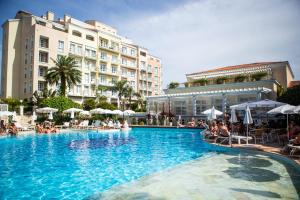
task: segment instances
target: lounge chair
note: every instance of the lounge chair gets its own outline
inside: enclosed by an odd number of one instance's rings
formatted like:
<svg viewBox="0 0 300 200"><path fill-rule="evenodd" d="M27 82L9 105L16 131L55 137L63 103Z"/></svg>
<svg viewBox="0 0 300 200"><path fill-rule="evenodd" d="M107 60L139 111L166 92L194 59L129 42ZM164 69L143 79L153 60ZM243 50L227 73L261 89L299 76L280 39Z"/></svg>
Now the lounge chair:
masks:
<svg viewBox="0 0 300 200"><path fill-rule="evenodd" d="M298 151L300 151L300 146L296 146L292 144L288 144L287 146L289 146L287 147L291 149L290 154L290 156L297 156L295 155L294 154ZM300 156L296 155L298 156L296 157L300 157Z"/></svg>
<svg viewBox="0 0 300 200"><path fill-rule="evenodd" d="M20 131L24 131L33 130L31 128L24 126L23 126L18 122L15 123L15 124L18 130Z"/></svg>
<svg viewBox="0 0 300 200"><path fill-rule="evenodd" d="M62 128L69 128L70 126L70 122L64 122L62 126Z"/></svg>
<svg viewBox="0 0 300 200"><path fill-rule="evenodd" d="M87 120L85 120L81 122L78 126L78 128L83 129L87 129L89 125L89 121Z"/></svg>

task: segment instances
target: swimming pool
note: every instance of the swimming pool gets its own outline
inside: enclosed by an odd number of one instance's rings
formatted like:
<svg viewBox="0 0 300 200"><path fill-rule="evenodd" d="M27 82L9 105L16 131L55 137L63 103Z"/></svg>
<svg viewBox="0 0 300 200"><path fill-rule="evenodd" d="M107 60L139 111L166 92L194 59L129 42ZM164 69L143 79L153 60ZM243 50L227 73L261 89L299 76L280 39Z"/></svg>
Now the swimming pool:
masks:
<svg viewBox="0 0 300 200"><path fill-rule="evenodd" d="M61 199L84 199L109 189L116 185L123 184L154 173L165 170L186 162L201 158L207 158L215 156L216 154L229 153L238 154L233 150L215 146L206 143L201 140L200 130L190 129L143 128L135 128L128 132L108 132L98 133L95 131L86 131L57 134L39 135L32 134L15 138L0 138L0 169L1 173L0 182L0 195L1 199L46 199L54 198Z"/></svg>

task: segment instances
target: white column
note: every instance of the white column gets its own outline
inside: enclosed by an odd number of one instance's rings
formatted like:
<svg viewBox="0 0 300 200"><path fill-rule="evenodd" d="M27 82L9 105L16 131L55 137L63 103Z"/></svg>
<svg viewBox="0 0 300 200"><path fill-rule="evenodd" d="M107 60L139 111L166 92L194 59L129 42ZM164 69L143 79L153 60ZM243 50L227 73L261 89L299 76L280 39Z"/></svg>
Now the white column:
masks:
<svg viewBox="0 0 300 200"><path fill-rule="evenodd" d="M196 96L192 96L192 106L193 116L196 116L197 114L196 101Z"/></svg>
<svg viewBox="0 0 300 200"><path fill-rule="evenodd" d="M24 114L24 106L22 105L19 107L20 111L19 109L20 113L19 112L20 116L23 116Z"/></svg>
<svg viewBox="0 0 300 200"><path fill-rule="evenodd" d="M224 92L222 95L222 112L225 113L226 112L227 98L226 94Z"/></svg>

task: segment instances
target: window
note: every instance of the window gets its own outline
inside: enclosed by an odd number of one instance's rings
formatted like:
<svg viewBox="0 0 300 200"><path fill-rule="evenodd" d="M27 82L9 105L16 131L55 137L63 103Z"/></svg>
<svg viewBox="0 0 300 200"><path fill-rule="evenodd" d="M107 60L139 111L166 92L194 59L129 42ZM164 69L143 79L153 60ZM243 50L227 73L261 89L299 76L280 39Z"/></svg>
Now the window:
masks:
<svg viewBox="0 0 300 200"><path fill-rule="evenodd" d="M127 72L126 69L124 69L122 68L121 72L123 76L126 76Z"/></svg>
<svg viewBox="0 0 300 200"><path fill-rule="evenodd" d="M41 62L48 63L48 54L49 53L40 51L39 54L39 61Z"/></svg>
<svg viewBox="0 0 300 200"><path fill-rule="evenodd" d="M44 26L46 26L46 22L40 21L36 21L37 24Z"/></svg>
<svg viewBox="0 0 300 200"><path fill-rule="evenodd" d="M88 86L84 86L84 95L89 95L89 87Z"/></svg>
<svg viewBox="0 0 300 200"><path fill-rule="evenodd" d="M28 54L25 54L25 58L24 63L27 64L28 62Z"/></svg>
<svg viewBox="0 0 300 200"><path fill-rule="evenodd" d="M122 53L127 54L127 47L122 47Z"/></svg>
<svg viewBox="0 0 300 200"><path fill-rule="evenodd" d="M74 54L75 52L75 45L76 44L72 43L70 45L70 52Z"/></svg>
<svg viewBox="0 0 300 200"><path fill-rule="evenodd" d="M127 60L123 58L122 59L122 63L123 65L127 65Z"/></svg>
<svg viewBox="0 0 300 200"><path fill-rule="evenodd" d="M112 78L111 84L112 83L113 84L117 82L117 79L116 78Z"/></svg>
<svg viewBox="0 0 300 200"><path fill-rule="evenodd" d="M46 73L46 69L48 68L41 66L39 66L39 76L44 77Z"/></svg>
<svg viewBox="0 0 300 200"><path fill-rule="evenodd" d="M155 75L158 75L158 67L155 67L154 69Z"/></svg>
<svg viewBox="0 0 300 200"><path fill-rule="evenodd" d="M106 72L106 64L102 63L100 65L100 71L102 72Z"/></svg>
<svg viewBox="0 0 300 200"><path fill-rule="evenodd" d="M24 94L26 94L27 90L26 81L24 84Z"/></svg>
<svg viewBox="0 0 300 200"><path fill-rule="evenodd" d="M38 91L43 91L46 87L46 82L42 81L38 81Z"/></svg>
<svg viewBox="0 0 300 200"><path fill-rule="evenodd" d="M134 71L130 71L130 75L131 77L135 77L135 72Z"/></svg>
<svg viewBox="0 0 300 200"><path fill-rule="evenodd" d="M40 37L40 47L43 48L48 48L49 46L48 47L49 43L49 39L45 37L41 36Z"/></svg>
<svg viewBox="0 0 300 200"><path fill-rule="evenodd" d="M86 39L92 41L94 41L94 37L90 35L86 35Z"/></svg>
<svg viewBox="0 0 300 200"><path fill-rule="evenodd" d="M146 63L143 61L141 61L141 68L144 68L145 70Z"/></svg>
<svg viewBox="0 0 300 200"><path fill-rule="evenodd" d="M106 77L102 75L100 75L100 83L105 84L106 82Z"/></svg>
<svg viewBox="0 0 300 200"><path fill-rule="evenodd" d="M118 61L118 56L114 55L112 55L112 62L117 63Z"/></svg>
<svg viewBox="0 0 300 200"><path fill-rule="evenodd" d="M186 115L186 101L176 101L174 102L175 106L175 111L178 116L178 114L181 115Z"/></svg>
<svg viewBox="0 0 300 200"><path fill-rule="evenodd" d="M117 72L117 67L112 66L111 69L113 74L116 74Z"/></svg>
<svg viewBox="0 0 300 200"><path fill-rule="evenodd" d="M135 87L135 81L130 81L131 86L134 87Z"/></svg>
<svg viewBox="0 0 300 200"><path fill-rule="evenodd" d="M204 111L207 109L207 101L205 100L196 100L196 114L198 115L202 114L200 113Z"/></svg>
<svg viewBox="0 0 300 200"><path fill-rule="evenodd" d="M146 56L146 52L140 51L140 55L142 56Z"/></svg>
<svg viewBox="0 0 300 200"><path fill-rule="evenodd" d="M79 37L81 37L82 34L78 31L74 30L72 31L72 35Z"/></svg>
<svg viewBox="0 0 300 200"><path fill-rule="evenodd" d="M151 79L152 77L152 75L150 74L148 74L148 79Z"/></svg>
<svg viewBox="0 0 300 200"><path fill-rule="evenodd" d="M131 49L131 54L132 56L136 56L136 51L133 49Z"/></svg>
<svg viewBox="0 0 300 200"><path fill-rule="evenodd" d="M107 53L103 52L100 53L100 58L103 60L107 60Z"/></svg>
<svg viewBox="0 0 300 200"><path fill-rule="evenodd" d="M104 47L108 47L108 41L103 39L101 39L100 42L100 46Z"/></svg>
<svg viewBox="0 0 300 200"><path fill-rule="evenodd" d="M89 84L89 75L90 74L86 73L84 75L84 82L85 84Z"/></svg>
<svg viewBox="0 0 300 200"><path fill-rule="evenodd" d="M150 65L149 64L147 70L150 71L152 71L152 66Z"/></svg>
<svg viewBox="0 0 300 200"><path fill-rule="evenodd" d="M85 50L85 54L87 57L91 57L95 58L96 56L96 51L91 49L86 48Z"/></svg>
<svg viewBox="0 0 300 200"><path fill-rule="evenodd" d="M28 49L28 42L29 42L28 38L26 38L25 45L25 49Z"/></svg>
<svg viewBox="0 0 300 200"><path fill-rule="evenodd" d="M76 92L77 94L81 94L81 85L77 85L76 88Z"/></svg>
<svg viewBox="0 0 300 200"><path fill-rule="evenodd" d="M58 50L62 52L64 51L64 41L60 41L59 39L58 44Z"/></svg>
<svg viewBox="0 0 300 200"><path fill-rule="evenodd" d="M77 49L77 53L78 55L82 55L82 46L80 46L78 45Z"/></svg>

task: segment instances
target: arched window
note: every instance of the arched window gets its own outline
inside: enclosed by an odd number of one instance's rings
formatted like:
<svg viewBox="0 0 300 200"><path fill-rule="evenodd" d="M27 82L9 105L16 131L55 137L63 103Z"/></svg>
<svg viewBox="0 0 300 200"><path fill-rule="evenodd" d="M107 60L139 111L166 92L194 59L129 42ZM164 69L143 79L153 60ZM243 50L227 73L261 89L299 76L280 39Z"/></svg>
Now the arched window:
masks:
<svg viewBox="0 0 300 200"><path fill-rule="evenodd" d="M72 35L76 36L81 37L82 35L79 31L73 30L72 33Z"/></svg>
<svg viewBox="0 0 300 200"><path fill-rule="evenodd" d="M86 39L92 41L94 41L94 37L90 35L86 35Z"/></svg>

